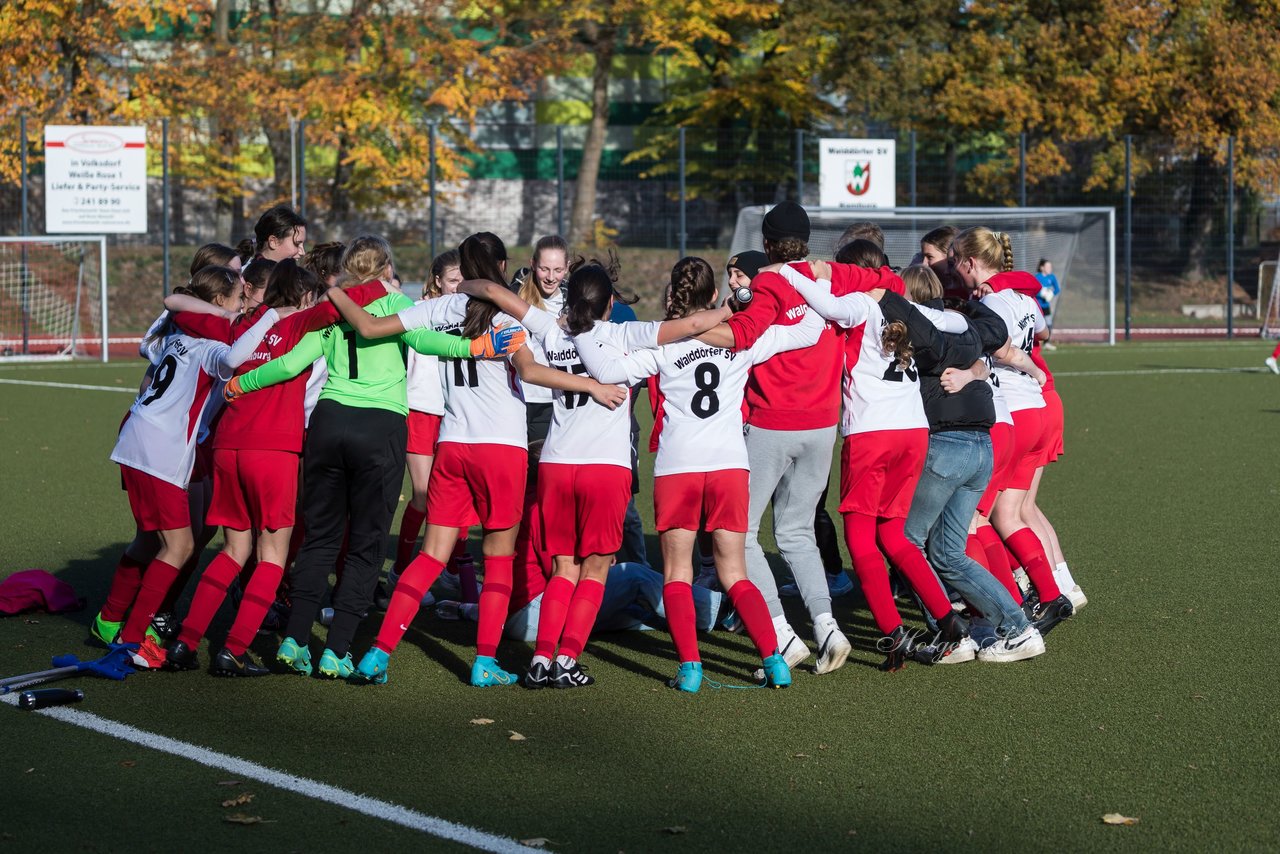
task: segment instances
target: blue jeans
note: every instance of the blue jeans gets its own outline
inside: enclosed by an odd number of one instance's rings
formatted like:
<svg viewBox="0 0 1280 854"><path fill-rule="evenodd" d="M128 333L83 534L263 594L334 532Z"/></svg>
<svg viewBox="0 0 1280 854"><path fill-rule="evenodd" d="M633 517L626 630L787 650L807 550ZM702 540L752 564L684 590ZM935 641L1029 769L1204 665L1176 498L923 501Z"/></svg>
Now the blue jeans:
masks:
<svg viewBox="0 0 1280 854"><path fill-rule="evenodd" d="M1004 635L1010 636L1022 633L1029 625L1023 612L1004 587L991 573L966 554L969 525L992 474L993 458L990 437L986 431L950 431L931 434L927 460L906 521L905 534L916 547L927 548L928 559L942 580L957 591Z"/></svg>

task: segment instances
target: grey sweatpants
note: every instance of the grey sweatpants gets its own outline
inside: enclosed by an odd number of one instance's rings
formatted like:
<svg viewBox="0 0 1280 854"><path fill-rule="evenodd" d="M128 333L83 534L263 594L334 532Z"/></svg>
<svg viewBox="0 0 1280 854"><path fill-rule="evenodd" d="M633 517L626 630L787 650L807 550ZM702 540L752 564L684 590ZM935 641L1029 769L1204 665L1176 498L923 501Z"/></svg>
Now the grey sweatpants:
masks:
<svg viewBox="0 0 1280 854"><path fill-rule="evenodd" d="M769 430L752 426L747 429L746 442L750 467L750 498L746 554L747 576L760 590L773 617L783 614L776 583L758 540L761 518L772 499L775 538L781 555L789 567L812 618L831 611L831 600L823 565L814 534L814 516L817 504L829 477L836 427L794 431Z"/></svg>

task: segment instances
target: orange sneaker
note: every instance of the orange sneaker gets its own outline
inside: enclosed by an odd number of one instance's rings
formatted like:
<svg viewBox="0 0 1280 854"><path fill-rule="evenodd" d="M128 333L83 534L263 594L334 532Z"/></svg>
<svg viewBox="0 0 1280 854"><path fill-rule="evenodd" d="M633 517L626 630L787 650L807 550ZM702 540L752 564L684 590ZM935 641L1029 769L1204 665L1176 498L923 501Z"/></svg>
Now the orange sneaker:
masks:
<svg viewBox="0 0 1280 854"><path fill-rule="evenodd" d="M131 659L134 666L140 669L160 669L166 660L166 653L162 646L151 636L147 635L137 649L131 653Z"/></svg>

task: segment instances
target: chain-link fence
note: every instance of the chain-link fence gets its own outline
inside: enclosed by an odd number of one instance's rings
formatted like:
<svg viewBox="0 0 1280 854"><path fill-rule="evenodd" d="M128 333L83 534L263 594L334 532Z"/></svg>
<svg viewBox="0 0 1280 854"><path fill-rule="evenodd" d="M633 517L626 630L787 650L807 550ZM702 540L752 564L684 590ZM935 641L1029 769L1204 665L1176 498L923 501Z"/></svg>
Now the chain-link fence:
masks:
<svg viewBox="0 0 1280 854"><path fill-rule="evenodd" d="M722 262L741 207L799 198L807 205L818 204L818 134L792 130L611 126L606 132L594 196L574 230L576 196L589 132L585 125L492 124L346 129L295 121L251 137L221 130L205 119L178 118L148 121L148 232L112 236L112 307L120 329L136 325L131 300L150 307L166 279L171 286L185 280L192 248L211 241L233 244L250 235L259 212L276 203L293 204L308 220L308 243L379 232L392 240L410 278L420 278L431 256L477 230L495 231L512 248L529 247L541 234L571 233L580 252L615 243L635 273L636 288L649 297L679 253L698 252ZM1263 156L1224 138L1190 146L1152 137L1065 144L1053 147L1054 177L1042 178L1047 141L1024 138L968 147L903 133L883 135L896 140L896 199L900 207L1116 207L1118 280L1133 294L1128 320L1134 326L1249 332L1258 326L1259 265L1275 259L1280 238L1280 194L1236 169ZM26 166L0 182L0 235L45 234L42 127L26 124ZM17 160L23 135L16 122L0 128L4 156ZM1236 284L1231 317L1227 310L1229 268ZM1026 258L1018 266L1033 270L1037 259Z"/></svg>

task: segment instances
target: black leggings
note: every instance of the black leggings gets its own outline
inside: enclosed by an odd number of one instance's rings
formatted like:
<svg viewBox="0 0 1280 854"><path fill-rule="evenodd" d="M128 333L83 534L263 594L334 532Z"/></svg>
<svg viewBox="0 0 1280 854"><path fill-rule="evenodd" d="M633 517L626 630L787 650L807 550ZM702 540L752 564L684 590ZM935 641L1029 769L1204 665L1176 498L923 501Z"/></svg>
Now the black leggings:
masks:
<svg viewBox="0 0 1280 854"><path fill-rule="evenodd" d="M323 399L314 410L308 431L304 459L304 497L305 538L291 574L292 611L286 635L306 645L345 538L348 543L343 575L333 594L334 617L329 629L327 647L340 657L346 654L364 613L372 606L384 555L386 537L400 497L404 469L407 434L406 416L386 409L354 407Z"/></svg>
<svg viewBox="0 0 1280 854"><path fill-rule="evenodd" d="M829 485L824 488L816 508L814 526L815 537L826 574L835 575L843 571L843 564L839 549L839 533L826 509Z"/></svg>

